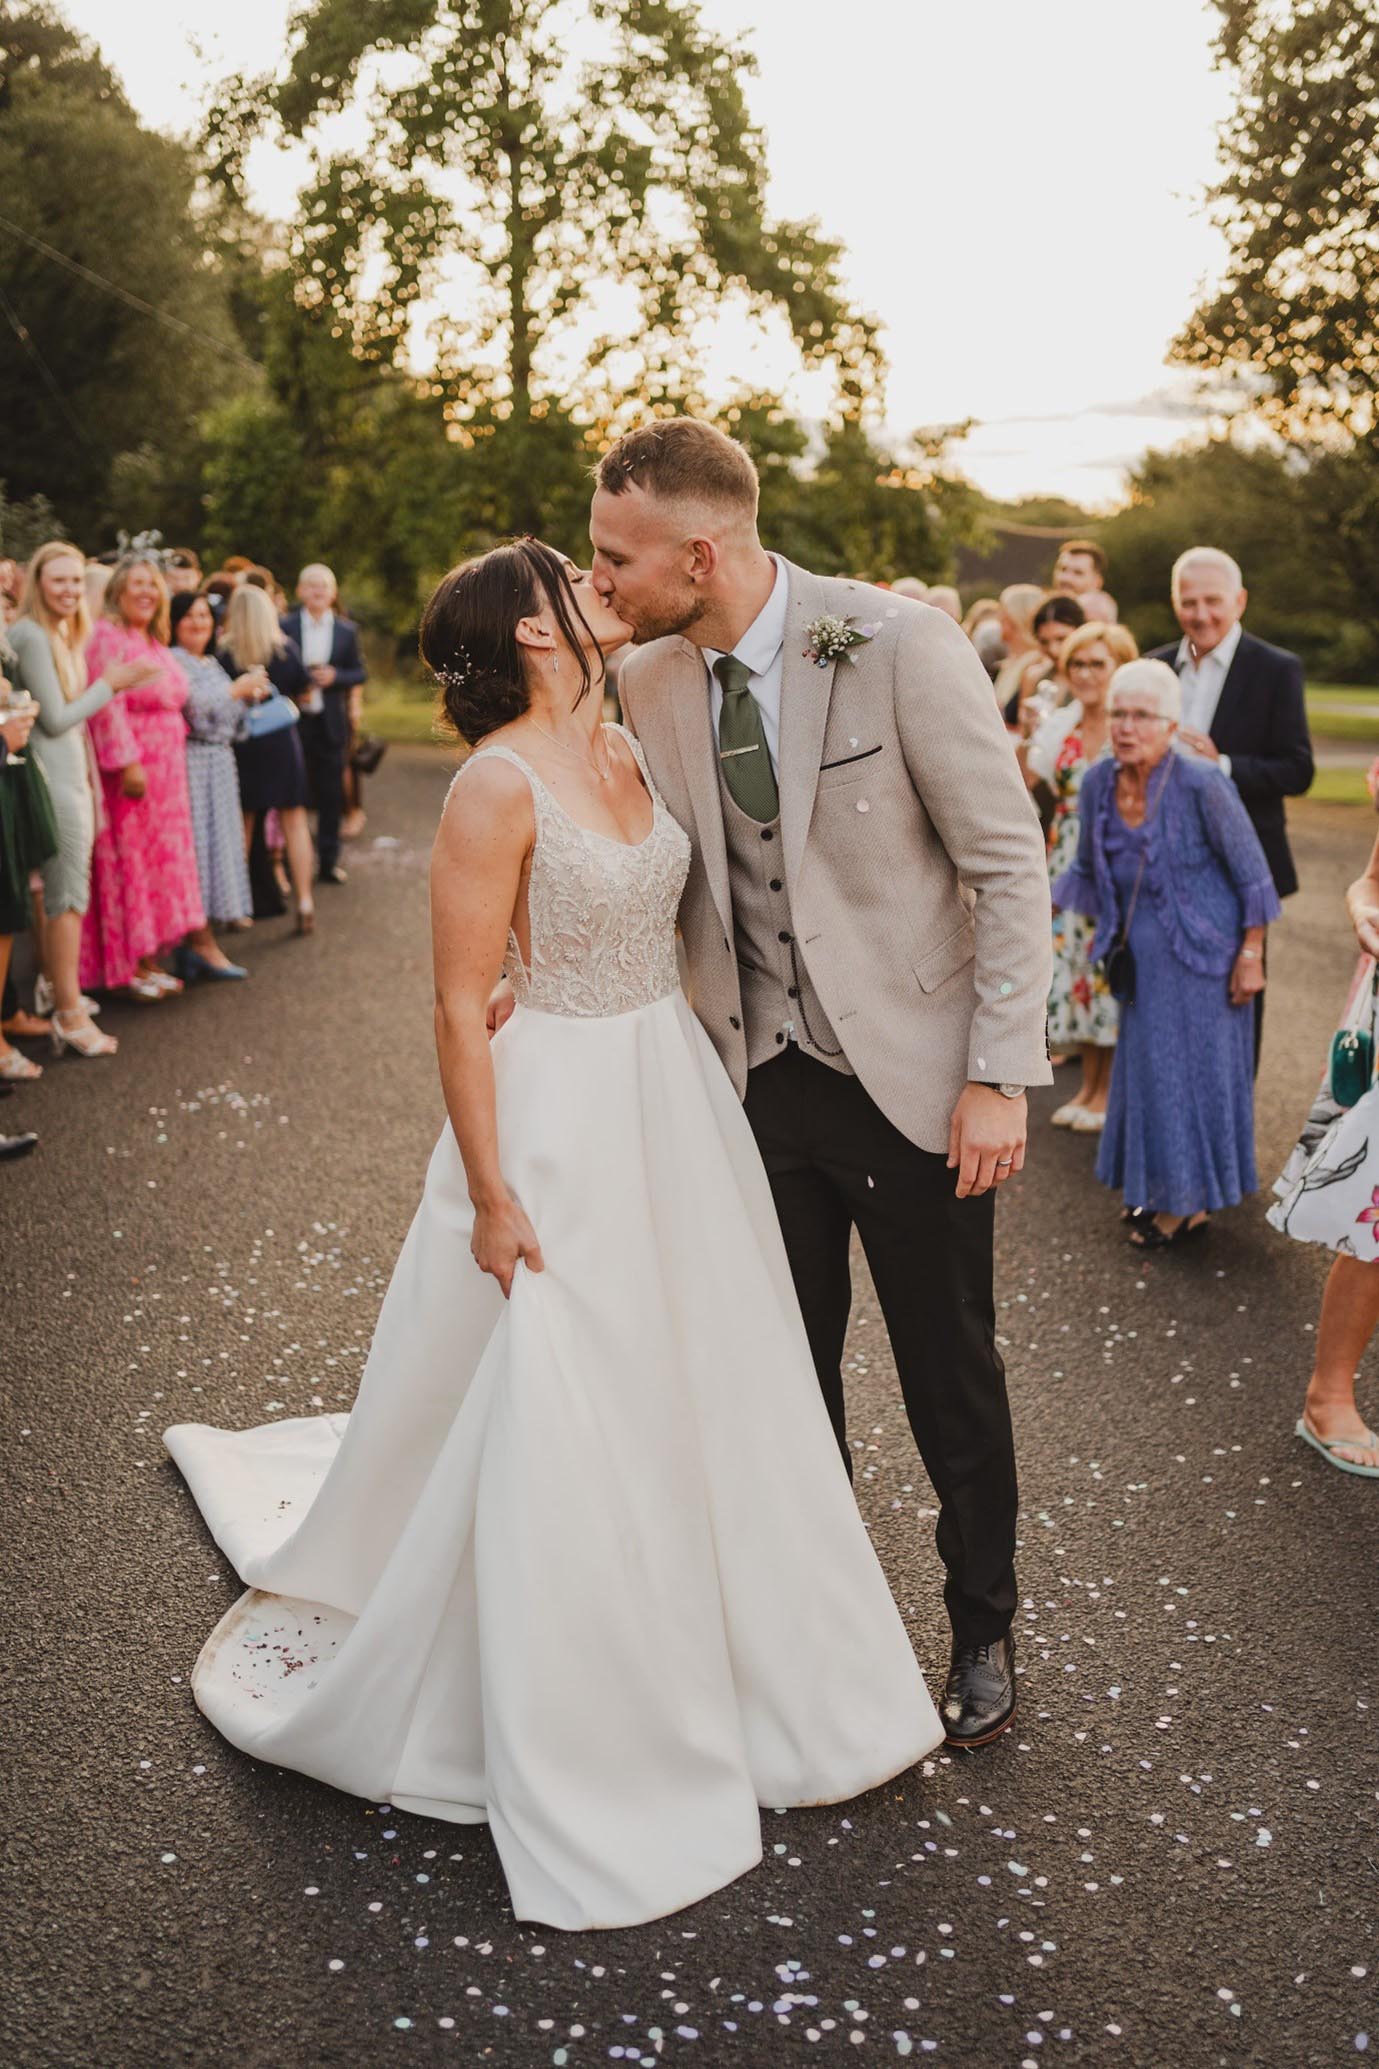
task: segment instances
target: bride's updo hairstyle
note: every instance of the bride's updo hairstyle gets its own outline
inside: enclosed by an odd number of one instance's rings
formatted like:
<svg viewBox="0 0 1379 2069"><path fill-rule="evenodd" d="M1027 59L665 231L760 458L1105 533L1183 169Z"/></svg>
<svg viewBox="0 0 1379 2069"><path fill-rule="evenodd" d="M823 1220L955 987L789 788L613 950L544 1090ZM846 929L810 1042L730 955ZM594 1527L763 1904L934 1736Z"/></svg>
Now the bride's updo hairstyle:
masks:
<svg viewBox="0 0 1379 2069"><path fill-rule="evenodd" d="M420 628L420 655L441 686L444 715L460 738L470 746L526 713L530 700L523 650L515 634L522 619L538 614L547 602L582 678L576 705L593 689L596 678L576 627L581 626L592 647L597 644L573 593L563 559L542 542L527 537L507 543L449 571L428 602Z"/></svg>

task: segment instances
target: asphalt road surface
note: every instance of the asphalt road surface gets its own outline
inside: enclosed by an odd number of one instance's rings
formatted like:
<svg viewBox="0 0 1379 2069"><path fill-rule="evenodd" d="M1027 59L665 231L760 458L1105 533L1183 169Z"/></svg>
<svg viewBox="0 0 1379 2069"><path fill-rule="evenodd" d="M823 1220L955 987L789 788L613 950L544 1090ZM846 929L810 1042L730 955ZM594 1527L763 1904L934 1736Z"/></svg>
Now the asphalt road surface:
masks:
<svg viewBox="0 0 1379 2069"><path fill-rule="evenodd" d="M406 1816L254 1763L219 1741L193 1705L188 1681L199 1646L237 1590L158 1439L174 1420L239 1425L348 1404L442 1113L431 1045L425 865L448 768L438 752L394 749L370 793L370 823L308 941L271 922L247 939L252 982L105 1015L123 1043L115 1064L63 1061L0 1110L0 1125L39 1127L41 1152L3 1171L5 1629L9 1852L3 2064L307 2069L307 2065L879 2062L913 2054L952 2064L1332 2064L1379 2051L1379 1760L1376 1756L1379 1485L1334 1473L1293 1437L1326 1260L1270 1232L1258 1200L1218 1219L1206 1246L1154 1261L1130 1253L1086 1141L1047 1128L1054 1093L1035 1096L1033 1159L1000 1208L998 1285L1021 1463L1022 1704L1017 1729L985 1753L935 1760L853 1805L764 1816L765 1865L695 1909L637 1930L574 1937L514 1924L488 1833ZM1352 962L1339 894L1367 851L1372 821L1357 809L1295 811L1304 890L1275 934L1259 1125L1262 1172L1277 1170L1309 1103ZM861 1268L849 1363L859 1496L932 1687L947 1660L931 1498L904 1421L883 1332Z"/></svg>

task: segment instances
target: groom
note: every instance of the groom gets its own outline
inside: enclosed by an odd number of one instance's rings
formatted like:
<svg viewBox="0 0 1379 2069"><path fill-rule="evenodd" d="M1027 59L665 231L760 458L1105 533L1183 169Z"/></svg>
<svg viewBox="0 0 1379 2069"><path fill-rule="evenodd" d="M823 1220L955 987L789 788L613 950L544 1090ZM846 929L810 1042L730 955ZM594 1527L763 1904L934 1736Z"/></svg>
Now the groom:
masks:
<svg viewBox="0 0 1379 2069"><path fill-rule="evenodd" d="M889 1335L911 1428L941 1505L937 1538L954 1646L942 1711L950 1744L972 1748L1000 1736L1014 1717L1016 1471L1004 1369L994 1341L994 1191L1024 1164L1027 1084L1050 1080L1044 1033L1051 958L1047 877L1040 831L980 661L946 614L852 581L818 578L765 551L757 534L758 477L744 449L707 425L679 418L630 432L601 461L591 517L595 585L636 635L618 689L660 792L694 844L680 916L692 1002L744 1102L771 1184L820 1385L849 1471L841 1361L851 1301L850 1234L859 1231Z"/></svg>

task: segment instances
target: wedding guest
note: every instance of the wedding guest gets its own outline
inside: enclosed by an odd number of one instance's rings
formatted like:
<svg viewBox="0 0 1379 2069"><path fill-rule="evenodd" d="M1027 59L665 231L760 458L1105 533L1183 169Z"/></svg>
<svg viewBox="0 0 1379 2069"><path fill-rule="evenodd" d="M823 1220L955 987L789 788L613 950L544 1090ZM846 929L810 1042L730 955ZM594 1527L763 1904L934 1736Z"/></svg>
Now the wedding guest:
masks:
<svg viewBox="0 0 1379 2069"><path fill-rule="evenodd" d="M971 641L988 674L994 681L1001 663L1007 657L1000 627L1000 605L994 597L984 597L975 600L962 621L962 628Z"/></svg>
<svg viewBox="0 0 1379 2069"><path fill-rule="evenodd" d="M1317 1244L1335 1253L1322 1296L1313 1367L1295 1433L1340 1471L1379 1479L1379 1439L1360 1413L1356 1401L1357 1370L1379 1323L1379 1081L1370 1074L1367 1086L1333 1084L1337 1069L1334 1051L1301 1137L1273 1189L1279 1198L1267 1215L1273 1227L1301 1242ZM1374 958L1379 957L1379 839L1365 871L1349 888L1346 905L1362 956L1351 984L1344 1025L1374 1043L1378 996Z"/></svg>
<svg viewBox="0 0 1379 2069"><path fill-rule="evenodd" d="M0 777L2 777L14 741L16 753L26 745L33 721L32 714L16 715L0 721ZM13 1135L0 1133L0 1161L13 1161L32 1152L37 1146L39 1138L34 1131L22 1131ZM4 1087L5 1096L9 1096L13 1089L7 1082Z"/></svg>
<svg viewBox="0 0 1379 2069"><path fill-rule="evenodd" d="M956 622L961 623L963 615L960 595L957 589L948 585L935 585L929 589L927 596L924 600L932 607L942 611Z"/></svg>
<svg viewBox="0 0 1379 2069"><path fill-rule="evenodd" d="M1074 539L1064 542L1060 549L1054 565L1051 587L1056 592L1083 600L1090 594L1105 594L1105 582L1108 566L1108 558L1103 547L1088 539ZM1108 599L1113 619L1115 615L1114 599Z"/></svg>
<svg viewBox="0 0 1379 2069"><path fill-rule="evenodd" d="M182 594L196 594L202 581L202 571L199 558L191 548L174 548L167 553L164 560L164 574L171 599Z"/></svg>
<svg viewBox="0 0 1379 2069"><path fill-rule="evenodd" d="M187 679L187 777L198 872L206 924L188 934L175 959L177 974L183 978L241 979L249 973L226 956L212 933L212 923L230 924L252 918L252 906L234 742L247 737L249 706L268 692L264 669L249 670L233 681L210 649L215 637L214 617L206 597L186 592L171 599L172 656Z"/></svg>
<svg viewBox="0 0 1379 2069"><path fill-rule="evenodd" d="M1086 772L1109 746L1108 697L1114 671L1137 657L1136 642L1125 628L1088 624L1069 633L1062 662L1074 695L1068 705L1047 715L1022 757L1029 783L1047 783L1054 801L1048 834L1050 880L1055 883L1075 864L1079 840L1079 797ZM1053 977L1049 999L1048 1040L1055 1051L1079 1051L1082 1073L1079 1089L1052 1116L1053 1125L1091 1134L1104 1130L1114 1050L1118 1031L1118 1008L1103 971L1092 957L1093 926L1089 918L1053 905Z"/></svg>
<svg viewBox="0 0 1379 2069"><path fill-rule="evenodd" d="M339 885L347 879L340 865L340 827L344 804L344 773L351 733L350 694L367 676L355 623L337 612L338 590L332 569L317 562L302 569L297 588L299 606L282 619L283 630L299 649L310 680L310 687L299 703L302 714L302 747L317 814L317 844L320 881Z"/></svg>
<svg viewBox="0 0 1379 2069"><path fill-rule="evenodd" d="M1299 884L1287 837L1284 799L1306 793L1315 773L1305 702L1303 665L1299 657L1248 634L1242 623L1248 597L1237 561L1212 547L1192 547L1179 557L1172 570L1171 595L1183 637L1151 655L1171 665L1182 684L1183 718L1179 747L1215 764L1233 781L1259 836L1281 899L1295 893Z"/></svg>
<svg viewBox="0 0 1379 2069"><path fill-rule="evenodd" d="M37 704L30 700L23 709L0 709L0 732L6 752L0 763L0 994L7 986L14 936L28 931L35 920L29 885L32 873L57 852L58 838L53 808L39 763L27 750L37 715ZM4 1031L0 1031L0 1083L34 1080L42 1075L41 1067L12 1046ZM0 629L0 676L9 685L18 669L15 658Z"/></svg>
<svg viewBox="0 0 1379 2069"><path fill-rule="evenodd" d="M1033 613L1031 627L1038 651L1030 656L1018 680L1014 704L1015 724L1029 737L1047 713L1069 702L1072 692L1062 668L1062 657L1070 632L1086 622L1080 605L1071 597L1055 594L1045 597Z"/></svg>
<svg viewBox="0 0 1379 2069"><path fill-rule="evenodd" d="M307 786L298 720L261 736L244 738L235 744L247 851L263 833L264 815L276 811L281 823L296 911L296 931L303 934L313 931L312 846L306 808ZM234 680L253 670L264 670L272 691L292 702L294 711L311 686L297 646L284 632L264 590L246 584L235 590L227 606L219 661Z"/></svg>
<svg viewBox="0 0 1379 2069"><path fill-rule="evenodd" d="M87 610L88 573L79 550L64 542L50 542L37 551L27 573L21 613L9 635L18 663L15 681L36 699L39 714L29 749L41 766L53 804L58 836L58 852L42 867L41 983L35 1004L51 1012L53 1047L60 1055L66 1047L85 1059L114 1055L119 1043L93 1026L92 1001L83 994L79 974L84 919L91 901L92 859L100 781L86 724L118 695L151 685L157 671L153 662L137 659L111 663L90 677L85 651L91 628Z"/></svg>
<svg viewBox="0 0 1379 2069"><path fill-rule="evenodd" d="M169 599L159 566L147 557L130 557L117 564L106 592L104 617L94 627L87 648L88 669L98 674L110 664L144 662L152 674L88 721L102 780L104 821L93 850L92 899L83 924L81 978L84 987L122 989L141 1002L154 1003L183 990L182 980L161 967L157 957L204 923L186 777L186 678L169 653Z"/></svg>
<svg viewBox="0 0 1379 2069"><path fill-rule="evenodd" d="M892 593L920 601L927 601L929 592L928 587L921 579L911 576L902 576L890 585Z"/></svg>
<svg viewBox="0 0 1379 2069"><path fill-rule="evenodd" d="M1044 599L1045 592L1035 584L1012 584L1002 590L998 602L1000 635L1007 654L995 676L995 695L1008 727L1013 729L1017 723L1020 679L1031 658L1040 652L1032 630L1032 616Z"/></svg>
<svg viewBox="0 0 1379 2069"><path fill-rule="evenodd" d="M1172 752L1182 704L1177 678L1165 663L1138 659L1115 671L1109 697L1111 756L1087 770L1081 789L1081 828L1076 862L1052 887L1056 904L1096 921L1091 954L1104 959L1124 940L1108 972L1121 1009L1107 1115L1096 1168L1100 1181L1123 1192L1136 1248L1173 1248L1204 1233L1209 1212L1235 1204L1255 1188L1251 1001L1264 984L1264 928L1280 909L1263 851L1237 794L1211 769Z"/></svg>
<svg viewBox="0 0 1379 2069"><path fill-rule="evenodd" d="M101 560L89 560L84 565L83 583L88 625L94 625L103 615L105 595L114 567Z"/></svg>
<svg viewBox="0 0 1379 2069"><path fill-rule="evenodd" d="M18 614L22 587L22 574L16 562L8 557L0 560L0 632L4 631Z"/></svg>
<svg viewBox="0 0 1379 2069"><path fill-rule="evenodd" d="M1303 665L1299 657L1246 633L1242 622L1248 598L1239 565L1230 555L1211 547L1193 547L1179 556L1171 575L1171 596L1183 637L1176 643L1155 650L1152 657L1169 663L1181 680L1184 716L1178 748L1217 765L1234 783L1263 846L1280 899L1297 892L1298 880L1286 830L1285 798L1304 794L1312 785L1315 769L1305 701ZM1255 1064L1258 1068L1264 1011L1263 991L1256 1001Z"/></svg>
<svg viewBox="0 0 1379 2069"><path fill-rule="evenodd" d="M1118 623L1118 609L1115 599L1103 590L1092 590L1081 595L1077 600L1081 606L1086 620L1111 625Z"/></svg>

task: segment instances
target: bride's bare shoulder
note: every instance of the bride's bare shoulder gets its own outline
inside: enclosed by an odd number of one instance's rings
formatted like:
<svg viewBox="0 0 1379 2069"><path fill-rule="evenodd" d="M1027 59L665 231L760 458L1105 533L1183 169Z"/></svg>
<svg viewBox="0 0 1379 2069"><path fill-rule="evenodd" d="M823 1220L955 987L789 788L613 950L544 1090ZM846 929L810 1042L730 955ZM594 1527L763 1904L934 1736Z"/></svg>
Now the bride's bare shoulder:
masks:
<svg viewBox="0 0 1379 2069"><path fill-rule="evenodd" d="M437 845L468 846L471 842L531 835L534 821L531 783L519 760L504 752L478 750L455 773L446 797L437 834Z"/></svg>

